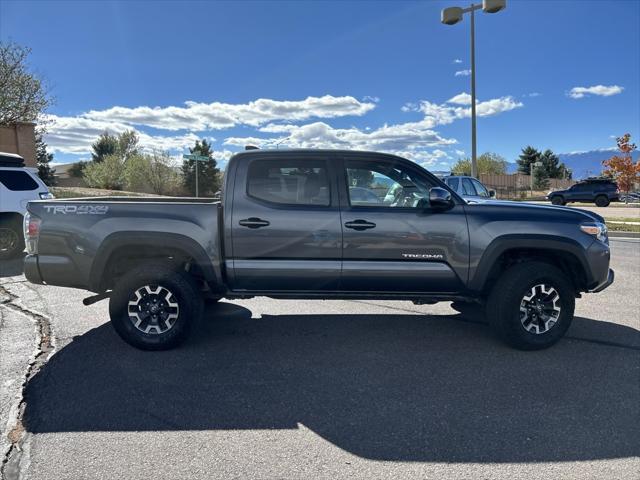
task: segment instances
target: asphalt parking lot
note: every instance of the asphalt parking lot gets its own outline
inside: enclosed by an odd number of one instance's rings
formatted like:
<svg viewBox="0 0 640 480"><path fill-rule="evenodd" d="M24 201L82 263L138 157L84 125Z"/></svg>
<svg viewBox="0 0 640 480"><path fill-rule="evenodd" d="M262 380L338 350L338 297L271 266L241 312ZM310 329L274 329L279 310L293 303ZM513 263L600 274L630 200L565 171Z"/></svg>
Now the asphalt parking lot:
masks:
<svg viewBox="0 0 640 480"><path fill-rule="evenodd" d="M640 240L612 239L612 266L616 271L616 282L606 291L577 300L576 318L565 340L545 352L520 352L504 347L478 319L459 316L446 303L420 307L407 302L319 301L278 301L261 298L209 306L205 321L184 347L168 352L140 352L123 343L109 326L106 300L87 308L80 304L85 292L25 283L18 262L5 263L0 270L0 422L4 452L11 451L3 472L7 478L44 479L97 478L288 478L435 478L585 478L632 479L640 474ZM26 433L14 448L6 438L10 430L14 439L23 434L13 426L20 415Z"/></svg>

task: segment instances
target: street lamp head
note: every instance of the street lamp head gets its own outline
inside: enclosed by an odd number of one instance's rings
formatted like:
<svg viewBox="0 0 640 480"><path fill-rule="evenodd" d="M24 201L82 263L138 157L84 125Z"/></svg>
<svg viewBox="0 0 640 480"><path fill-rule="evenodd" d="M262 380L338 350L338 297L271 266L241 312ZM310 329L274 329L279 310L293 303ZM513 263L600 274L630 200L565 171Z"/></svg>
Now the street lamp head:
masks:
<svg viewBox="0 0 640 480"><path fill-rule="evenodd" d="M506 8L506 0L483 0L482 8L485 13L496 13Z"/></svg>
<svg viewBox="0 0 640 480"><path fill-rule="evenodd" d="M441 10L441 22L448 25L453 25L457 23L462 20L463 13L463 9L459 7L451 7Z"/></svg>

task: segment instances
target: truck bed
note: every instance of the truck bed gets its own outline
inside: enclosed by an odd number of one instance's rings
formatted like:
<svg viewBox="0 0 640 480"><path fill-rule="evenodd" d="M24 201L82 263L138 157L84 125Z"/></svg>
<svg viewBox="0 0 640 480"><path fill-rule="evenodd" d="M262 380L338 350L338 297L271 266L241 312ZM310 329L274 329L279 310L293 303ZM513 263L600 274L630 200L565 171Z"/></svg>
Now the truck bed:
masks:
<svg viewBox="0 0 640 480"><path fill-rule="evenodd" d="M130 251L133 246L131 261L136 261L153 248L169 249L171 245L183 246L193 253L194 262L211 272L212 268L219 269L220 249L219 224L221 217L221 205L219 200L208 198L152 197L133 197L114 196L102 197L47 200L29 202L28 214L41 220L38 244L38 255L26 257L25 271L30 281L101 291L103 287L101 278L125 243Z"/></svg>

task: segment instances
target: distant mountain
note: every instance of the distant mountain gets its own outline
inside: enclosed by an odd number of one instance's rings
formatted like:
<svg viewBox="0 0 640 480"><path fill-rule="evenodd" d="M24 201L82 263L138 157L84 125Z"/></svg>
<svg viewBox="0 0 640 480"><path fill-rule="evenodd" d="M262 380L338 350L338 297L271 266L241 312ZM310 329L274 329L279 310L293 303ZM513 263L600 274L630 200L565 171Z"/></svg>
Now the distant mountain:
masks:
<svg viewBox="0 0 640 480"><path fill-rule="evenodd" d="M601 162L616 154L617 149L602 149L593 151L565 153L558 154L560 161L566 165L573 173L573 179L580 179L593 176L599 176L603 168ZM508 167L508 173L517 173L517 163L510 163ZM636 162L640 157L640 151L637 150L632 153L632 157Z"/></svg>

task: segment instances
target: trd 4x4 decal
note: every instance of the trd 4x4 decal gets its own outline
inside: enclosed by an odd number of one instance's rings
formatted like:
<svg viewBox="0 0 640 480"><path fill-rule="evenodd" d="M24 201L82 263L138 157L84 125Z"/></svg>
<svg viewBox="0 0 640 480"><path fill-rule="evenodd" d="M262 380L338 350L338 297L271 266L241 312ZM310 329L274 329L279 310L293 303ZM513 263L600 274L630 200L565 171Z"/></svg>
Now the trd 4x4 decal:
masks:
<svg viewBox="0 0 640 480"><path fill-rule="evenodd" d="M58 214L95 215L103 215L107 213L109 209L109 207L105 205L45 205L44 207L48 213Z"/></svg>

